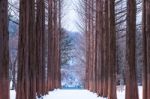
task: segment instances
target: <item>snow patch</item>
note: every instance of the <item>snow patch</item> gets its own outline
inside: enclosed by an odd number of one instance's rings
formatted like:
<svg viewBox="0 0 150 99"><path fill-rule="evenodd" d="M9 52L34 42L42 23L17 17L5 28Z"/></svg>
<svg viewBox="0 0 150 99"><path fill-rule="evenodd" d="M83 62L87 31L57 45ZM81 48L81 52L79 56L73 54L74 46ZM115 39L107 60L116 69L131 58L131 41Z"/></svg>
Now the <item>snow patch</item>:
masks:
<svg viewBox="0 0 150 99"><path fill-rule="evenodd" d="M98 97L96 93L93 93L87 90L74 90L76 89L71 90L59 89L55 89L54 91L50 91L49 94L49 95L44 96L43 99L61 99L59 98L64 99L108 99L106 98ZM117 96L118 98L116 99L125 99L125 88L124 86L122 90L119 89L119 87L117 87ZM16 95L16 92L14 90L10 90L10 99L15 99ZM139 86L139 99L142 99L142 86Z"/></svg>
<svg viewBox="0 0 150 99"><path fill-rule="evenodd" d="M16 94L15 90L10 90L10 99L15 99L16 98Z"/></svg>

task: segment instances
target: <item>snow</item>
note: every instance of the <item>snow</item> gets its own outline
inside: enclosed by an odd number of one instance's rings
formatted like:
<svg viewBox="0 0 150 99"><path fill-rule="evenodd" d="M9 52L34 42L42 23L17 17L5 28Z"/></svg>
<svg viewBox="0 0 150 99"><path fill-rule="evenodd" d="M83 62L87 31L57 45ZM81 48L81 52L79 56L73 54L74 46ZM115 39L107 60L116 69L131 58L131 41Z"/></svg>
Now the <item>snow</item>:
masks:
<svg viewBox="0 0 150 99"><path fill-rule="evenodd" d="M64 99L99 99L96 94L94 94L86 90L55 90L55 91L51 93L47 96L44 97L44 99L61 99L59 98Z"/></svg>
<svg viewBox="0 0 150 99"><path fill-rule="evenodd" d="M15 99L16 95L16 92L14 90L10 90L10 99Z"/></svg>
<svg viewBox="0 0 150 99"><path fill-rule="evenodd" d="M125 99L125 88L124 86L123 90L117 90L117 95L118 99ZM142 99L142 86L140 86L138 87L139 93L139 99ZM118 87L117 89L119 89Z"/></svg>
<svg viewBox="0 0 150 99"><path fill-rule="evenodd" d="M87 90L80 90L74 89L70 90L64 89L56 89L53 91L48 93L50 94L46 96L45 95L43 99L61 99L59 98L64 99L106 99L108 98L104 98L98 97L96 93L93 93ZM125 99L125 88L123 87L122 89L118 88L116 89L118 89L117 92L117 96L118 98L116 99ZM15 99L16 92L11 90L10 93L10 97L11 95L10 99ZM139 86L139 96L140 98L138 99L142 99L142 88L143 87Z"/></svg>

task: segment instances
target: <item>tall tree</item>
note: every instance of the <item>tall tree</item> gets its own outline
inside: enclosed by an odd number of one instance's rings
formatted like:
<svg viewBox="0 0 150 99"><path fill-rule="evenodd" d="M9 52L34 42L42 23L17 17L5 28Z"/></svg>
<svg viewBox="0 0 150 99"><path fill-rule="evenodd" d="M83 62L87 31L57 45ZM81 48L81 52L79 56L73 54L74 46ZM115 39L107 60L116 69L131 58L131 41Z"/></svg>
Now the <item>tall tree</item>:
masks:
<svg viewBox="0 0 150 99"><path fill-rule="evenodd" d="M56 0L54 0L54 14L53 18L54 24L54 72L55 70L54 75L54 80L55 88L60 88L61 86L61 85L60 78L61 80L60 73L60 30L58 29L62 28L58 26L60 26L59 21L60 21L59 18L59 2Z"/></svg>
<svg viewBox="0 0 150 99"><path fill-rule="evenodd" d="M149 44L150 40L150 11L149 13L150 7L150 1L148 0L143 0L143 45L144 49L143 47L144 56L144 60L143 73L143 99L149 99L150 97L149 92L150 94L150 42Z"/></svg>
<svg viewBox="0 0 150 99"><path fill-rule="evenodd" d="M36 35L35 33L36 37L35 39L36 41L36 56L37 54L36 59L36 79L37 85L36 83L37 88L36 86L37 94L38 96L43 95L47 92L44 91L46 91L45 86L46 88L46 78L45 74L46 76L45 70L46 66L45 65L45 49L44 44L45 46L45 1L43 0L37 0L36 2L37 6L36 15L37 13L36 20Z"/></svg>
<svg viewBox="0 0 150 99"><path fill-rule="evenodd" d="M16 99L21 99L19 98L25 99L29 99L28 96L29 85L28 80L29 82L28 73L28 59L27 55L28 57L27 42L27 32L28 28L26 27L28 27L27 22L27 18L28 18L26 10L27 6L27 1L25 0L20 0L20 13L19 32L20 32L19 35L18 53L18 71L17 84L16 95ZM21 97L24 96L23 98Z"/></svg>
<svg viewBox="0 0 150 99"><path fill-rule="evenodd" d="M60 73L60 45L59 47L60 39L60 30L59 30L60 28L58 22L62 21L57 19L59 19L58 11L59 9L58 2L55 0L48 0L48 14L49 12L48 19L48 89L51 90L52 90L56 88L60 88L61 86L61 82L60 78L61 80Z"/></svg>
<svg viewBox="0 0 150 99"><path fill-rule="evenodd" d="M34 32L35 26L35 1L33 0L20 0L20 12L19 29L19 36L18 53L18 73L16 95L16 99L36 99L36 72L35 65L36 67L35 60L35 47L36 42L35 37L35 30Z"/></svg>
<svg viewBox="0 0 150 99"><path fill-rule="evenodd" d="M9 52L8 41L9 37L8 34L8 0L0 0L0 47L1 45L0 50L0 99L9 99L9 73L8 75L9 69Z"/></svg>
<svg viewBox="0 0 150 99"><path fill-rule="evenodd" d="M29 94L28 95L29 99L32 99L30 98L35 99L36 97L36 66L37 68L36 61L36 38L35 34L36 36L35 29L35 15L36 17L35 12L35 0L29 0L27 6L27 14L28 16L27 21L27 25L28 31L25 33L29 33L27 35L27 46L28 44L27 48L28 52L27 51L28 55L27 57L28 61L27 66L28 66L29 86L29 91L28 89Z"/></svg>
<svg viewBox="0 0 150 99"><path fill-rule="evenodd" d="M108 50L109 46L109 37L108 33L109 35L108 30L108 0L104 0L104 16L103 14L104 22L104 33L103 31L104 35L104 45L103 43L104 49L104 79L103 92L103 96L106 97L107 97L108 93L108 69L109 61L108 63L109 57L108 51L110 50Z"/></svg>
<svg viewBox="0 0 150 99"><path fill-rule="evenodd" d="M117 99L116 90L116 34L115 19L115 0L110 0L109 2L108 0L108 5L109 21L109 56L110 54L109 59L109 69L108 82L109 80L108 85L108 99Z"/></svg>
<svg viewBox="0 0 150 99"><path fill-rule="evenodd" d="M126 66L127 64L126 69L126 93L125 98L128 99L137 99L139 98L138 95L137 81L136 76L136 72L135 57L135 45L136 29L136 0L128 0L127 3L127 27L126 42L126 55L127 53L126 58L127 62Z"/></svg>
<svg viewBox="0 0 150 99"><path fill-rule="evenodd" d="M97 13L96 22L96 36L97 42L96 40L97 46L97 58L96 62L97 60L96 66L97 64L96 68L97 72L96 70L97 74L96 76L97 78L97 84L98 82L97 87L97 91L98 95L102 96L103 94L103 73L102 75L103 71L103 57L102 50L103 52L102 40L103 36L102 38L103 34L103 1L101 0L97 0L96 3L97 1L96 5L97 11L96 15Z"/></svg>
<svg viewBox="0 0 150 99"><path fill-rule="evenodd" d="M89 39L88 26L88 0L85 0L85 4L84 2L85 8L85 27L86 41L86 75L85 88L88 89L89 89L89 74L88 76L89 72L89 58L87 53L89 53L89 46L88 42L89 44Z"/></svg>
<svg viewBox="0 0 150 99"><path fill-rule="evenodd" d="M48 83L47 87L48 85L48 90L52 90L53 88L53 81L52 83L53 78L53 74L52 71L53 73L52 65L53 59L52 61L53 57L53 48L52 50L53 45L52 47L53 41L53 32L52 28L53 30L52 19L52 0L48 0L48 75L47 73L48 77Z"/></svg>
<svg viewBox="0 0 150 99"><path fill-rule="evenodd" d="M105 72L104 58L104 45L105 47L104 42L105 42L104 39L105 32L104 27L105 29L104 22L105 24L104 17L104 1L102 0L100 0L100 10L99 8L100 12L100 18L99 16L100 22L97 24L100 24L100 28L99 26L100 30L99 34L100 40L100 46L99 44L100 52L100 57L99 55L100 59L100 71L99 69L100 73L100 84L101 82L100 89L100 95L103 96L104 81L105 77L104 72L105 74L104 70Z"/></svg>
<svg viewBox="0 0 150 99"><path fill-rule="evenodd" d="M89 51L90 55L89 56L89 64L90 62L89 67L90 65L89 72L89 87L92 92L95 92L95 36L94 21L95 23L94 18L95 18L94 5L95 0L89 0L89 6L88 4L89 8L89 32L88 30L89 34L89 49L90 47Z"/></svg>

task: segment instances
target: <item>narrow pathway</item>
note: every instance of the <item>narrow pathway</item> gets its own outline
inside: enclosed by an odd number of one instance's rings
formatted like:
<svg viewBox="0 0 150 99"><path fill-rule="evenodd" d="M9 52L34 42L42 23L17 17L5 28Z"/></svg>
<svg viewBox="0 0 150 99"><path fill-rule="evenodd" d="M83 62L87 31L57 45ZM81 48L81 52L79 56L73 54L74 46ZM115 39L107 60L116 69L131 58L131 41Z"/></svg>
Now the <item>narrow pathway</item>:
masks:
<svg viewBox="0 0 150 99"><path fill-rule="evenodd" d="M49 93L49 95L44 97L44 99L104 99L96 96L98 95L96 94L95 94L86 90L61 90L57 89L59 90L54 90L54 91Z"/></svg>
<svg viewBox="0 0 150 99"><path fill-rule="evenodd" d="M43 97L43 99L108 99L106 98L97 97L97 94L91 92L87 90L69 90L61 89L57 89L55 90L51 92L50 91L48 95ZM124 88L123 88L122 92L120 88L116 88L118 89L117 94L117 99L125 99L125 92ZM10 99L15 99L16 93L16 92L11 90L10 93ZM139 89L139 99L142 99L142 86L140 86Z"/></svg>

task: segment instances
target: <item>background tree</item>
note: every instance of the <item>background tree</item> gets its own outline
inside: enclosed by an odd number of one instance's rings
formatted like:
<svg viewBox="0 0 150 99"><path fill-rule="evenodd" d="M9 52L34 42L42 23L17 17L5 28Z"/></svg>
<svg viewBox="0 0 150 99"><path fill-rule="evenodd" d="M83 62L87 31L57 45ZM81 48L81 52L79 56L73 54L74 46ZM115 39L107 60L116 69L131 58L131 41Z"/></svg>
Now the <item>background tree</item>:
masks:
<svg viewBox="0 0 150 99"><path fill-rule="evenodd" d="M137 99L139 98L138 95L137 81L136 76L136 66L135 53L135 49L136 43L135 45L136 29L136 0L128 0L127 3L127 32L126 36L127 38L126 43L127 41L126 46L127 44L126 49L126 56L127 54L126 58L127 62L126 66L127 64L126 71L126 79L127 77L126 82L126 99Z"/></svg>
<svg viewBox="0 0 150 99"><path fill-rule="evenodd" d="M46 72L45 72L46 70L45 61L46 63L45 58L45 1L43 0L37 0L36 2L37 6L36 15L37 13L36 18L36 33L34 34L35 38L34 39L36 43L35 44L34 48L31 50L35 49L35 52L33 52L35 57L33 58L35 58L34 62L35 60L36 68L36 85L37 89L36 87L37 95L40 96L45 95L46 91Z"/></svg>
<svg viewBox="0 0 150 99"><path fill-rule="evenodd" d="M21 99L19 98L26 99L31 99L29 98L35 99L36 97L36 78L35 65L36 67L35 60L35 42L36 42L34 37L35 33L34 28L35 30L35 20L34 22L35 16L35 1L33 0L20 0L20 7L19 30L19 36L18 53L18 75L16 95L16 99Z"/></svg>
<svg viewBox="0 0 150 99"><path fill-rule="evenodd" d="M150 69L149 65L150 67L150 61L149 63L150 59L150 54L149 50L150 46L149 41L150 43L150 33L149 35L150 31L150 12L149 14L150 6L150 2L147 0L143 0L143 25L142 23L143 27L143 44L144 48L143 49L144 59L143 74L143 99L149 99L150 95L149 96L150 88L149 90L150 86L150 79L149 72L150 74Z"/></svg>
<svg viewBox="0 0 150 99"><path fill-rule="evenodd" d="M109 61L109 74L108 79L109 83L108 88L108 99L117 99L116 90L116 34L115 19L115 0L111 0L113 1L109 1L108 5L109 21L109 40L110 38L109 43L109 56L110 54Z"/></svg>
<svg viewBox="0 0 150 99"><path fill-rule="evenodd" d="M59 11L59 7L60 7L62 6L58 6L59 2L55 0L54 1L52 0L48 0L48 77L47 75L48 79L48 89L51 90L56 89L54 88L59 88L61 87L61 83L60 68L60 32L61 26L60 28L58 23L62 20L59 20L59 17L61 13L61 11Z"/></svg>

